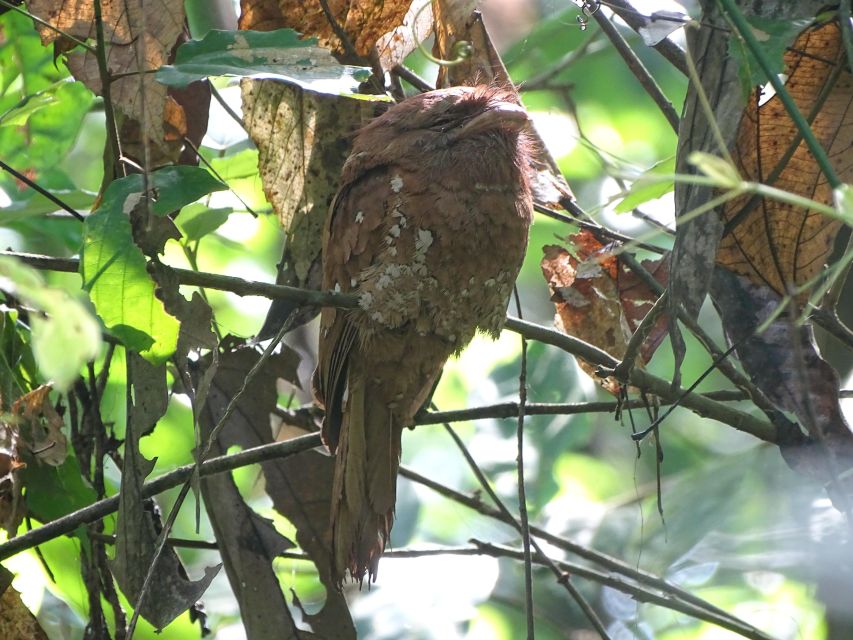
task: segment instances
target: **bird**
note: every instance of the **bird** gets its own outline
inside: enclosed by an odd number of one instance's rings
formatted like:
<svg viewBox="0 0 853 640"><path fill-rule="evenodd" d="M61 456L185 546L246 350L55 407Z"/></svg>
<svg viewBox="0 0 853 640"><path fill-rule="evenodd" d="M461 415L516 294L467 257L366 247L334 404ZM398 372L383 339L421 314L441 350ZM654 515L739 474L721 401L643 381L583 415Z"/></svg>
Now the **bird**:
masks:
<svg viewBox="0 0 853 640"><path fill-rule="evenodd" d="M446 360L463 349L478 331L497 338L504 323L507 305L526 251L533 209L528 173L531 154L528 116L513 90L489 84L435 90L407 98L356 132L351 152L342 169L340 185L327 215L322 248L323 288L357 295L357 309L324 308L321 313L317 365L312 384L317 403L325 410L321 436L336 461L330 519L332 575L339 589L348 576L359 584L376 582L378 564L393 526L402 433L428 401Z"/></svg>

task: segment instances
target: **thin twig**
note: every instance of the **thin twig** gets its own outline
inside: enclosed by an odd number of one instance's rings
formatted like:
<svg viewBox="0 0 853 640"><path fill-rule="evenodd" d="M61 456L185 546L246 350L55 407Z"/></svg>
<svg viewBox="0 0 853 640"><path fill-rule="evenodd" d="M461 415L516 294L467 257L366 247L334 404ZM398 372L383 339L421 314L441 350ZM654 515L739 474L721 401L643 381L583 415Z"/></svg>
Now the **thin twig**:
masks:
<svg viewBox="0 0 853 640"><path fill-rule="evenodd" d="M601 4L609 7L631 28L639 34L639 30L647 25L647 17L633 8L626 0L610 0L606 2L602 0ZM684 52L670 39L666 38L652 46L683 75L688 76L687 65Z"/></svg>
<svg viewBox="0 0 853 640"><path fill-rule="evenodd" d="M22 535L0 544L0 561L7 559L21 552L61 536L73 533L77 527L94 522L116 512L120 496L114 495L77 510ZM322 446L319 433L312 433L307 435L280 442L257 446L237 453L215 457L201 464L199 476L205 477L273 459L282 459L303 451ZM179 467L152 480L146 481L141 488L141 497L148 498L180 485L191 477L197 465L193 463Z"/></svg>
<svg viewBox="0 0 853 640"><path fill-rule="evenodd" d="M779 435L775 426L769 422L694 393L686 393L681 389L673 390L671 382L653 375L641 369L635 369L630 374L630 383L662 398L674 401L680 397L682 405L704 417L710 417L767 442L778 443ZM611 368L615 367L618 361L603 350L566 334L515 318L509 317L506 322L506 328L532 339L555 346L595 364Z"/></svg>
<svg viewBox="0 0 853 640"><path fill-rule="evenodd" d="M634 238L607 228L596 222L592 222L590 216L581 210L575 209L570 217L541 203L534 202L534 209L535 211L555 220L576 226L582 229L586 229L609 240L614 240L655 253L662 255L668 251L658 246L636 241ZM580 211L581 215L576 216L574 211Z"/></svg>
<svg viewBox="0 0 853 640"><path fill-rule="evenodd" d="M748 397L761 409L766 412L776 411L775 407L762 391L745 375L734 366L728 359L720 358L723 351L699 323L679 305L678 310L678 318L688 329L717 363L718 370L724 375L737 387L747 393ZM663 295L664 287L654 277L634 256L628 253L621 253L620 258L628 267L635 274L658 296Z"/></svg>
<svg viewBox="0 0 853 640"><path fill-rule="evenodd" d="M602 42L597 39L598 33L593 33L591 37L587 38L581 45L566 54L552 66L541 73L526 80L519 87L519 91L526 92L541 90L546 90L552 87L551 81L563 71L582 58L586 55L596 53L606 48L606 42Z"/></svg>
<svg viewBox="0 0 853 640"><path fill-rule="evenodd" d="M392 68L391 72L407 82L421 92L428 92L433 90L435 88L409 68L401 64L397 64Z"/></svg>
<svg viewBox="0 0 853 640"><path fill-rule="evenodd" d="M124 166L120 161L122 156L119 132L111 97L111 78L106 55L106 42L103 24L101 0L94 0L94 15L96 30L97 49L95 55L97 60L100 78L107 132L108 144L112 154L111 167L124 171ZM111 180L113 176L107 176L107 183Z"/></svg>
<svg viewBox="0 0 853 640"><path fill-rule="evenodd" d="M234 293L241 296L254 295L275 299L282 298L313 306L331 306L341 308L355 308L358 303L358 295L318 291L247 280L235 277L176 268L166 267L172 269L181 284L215 289ZM0 256L14 257L24 263L39 269L73 273L79 271L79 260L75 258L57 258L49 256L9 251L0 251Z"/></svg>
<svg viewBox="0 0 853 640"><path fill-rule="evenodd" d="M201 154L199 149L188 137L184 136L183 141L187 145L193 150L199 162L205 166L220 182L227 184L227 182L210 162ZM258 213L253 210L236 190L229 186L229 190L232 195L237 198L247 212L257 219Z"/></svg>
<svg viewBox="0 0 853 640"><path fill-rule="evenodd" d="M531 544L525 486L524 443L524 421L527 396L527 340L521 335L521 350L519 380L519 397L516 435L517 443L517 468L520 529L524 554L525 607L527 620L527 632L529 640L534 640L535 635L534 624L534 606L533 593ZM517 314L522 318L522 311L517 285L513 291ZM583 609L583 599L572 593L576 601Z"/></svg>
<svg viewBox="0 0 853 640"><path fill-rule="evenodd" d="M629 585L620 579L607 576L608 582L597 579L601 574L587 568L573 565L567 569L580 577L596 581L644 600L687 613L682 603L687 603L691 611L690 615L736 632L748 638L767 640L772 640L762 632L727 612L656 576L628 565L622 561L555 535L532 525L530 533L548 543L606 568L609 572L621 575L658 590L673 597L672 604L654 601L648 589ZM412 481L427 487L441 495L486 516L503 522L515 528L513 517L485 504L478 498L463 494L422 475L402 465L400 475ZM564 562L556 564L565 566Z"/></svg>
<svg viewBox="0 0 853 640"><path fill-rule="evenodd" d="M348 56L355 61L363 60L363 57L359 55L347 33L341 26L332 12L328 4L328 0L319 0L323 12L330 26L340 41Z"/></svg>
<svg viewBox="0 0 853 640"><path fill-rule="evenodd" d="M223 97L214 85L211 82L210 87L212 97L218 102L225 112L245 130L245 124L240 115L236 113Z"/></svg>
<svg viewBox="0 0 853 640"><path fill-rule="evenodd" d="M19 172L1 160L0 161L0 168L1 168L55 204L62 209L69 213L77 219L81 221L85 220L84 216L67 204L44 188L39 185L25 175Z"/></svg>
<svg viewBox="0 0 853 640"><path fill-rule="evenodd" d="M445 428L453 439L482 488L490 498L497 508L503 521L513 526L516 531L524 537L522 524L509 510L494 490L489 481L461 439L449 424L444 424ZM529 526L528 528L528 539L538 554L552 569L558 582L564 586L603 638L609 638L603 625L598 617L578 591L569 585L563 573L547 555L543 553L537 542L529 537ZM528 638L532 640L531 622L528 622ZM532 611L532 601L530 607L529 611ZM531 577L531 590L532 588L532 575Z"/></svg>
<svg viewBox="0 0 853 640"><path fill-rule="evenodd" d="M625 382L634 366L643 344L657 323L658 319L667 311L668 299L668 290L665 290L658 298L646 314L631 336L621 361L612 371L606 372L605 377L611 375L621 382Z"/></svg>
<svg viewBox="0 0 853 640"><path fill-rule="evenodd" d="M644 439L649 433L653 432L657 433L657 428L681 403L675 400L668 409L668 410L653 421L649 427L639 432L633 433L631 437L636 441ZM709 367L682 393L682 397L694 391L698 386L714 369L717 363L717 361ZM740 344L734 344L721 355L720 359L727 358Z"/></svg>
<svg viewBox="0 0 853 640"><path fill-rule="evenodd" d="M675 109L658 84L609 18L600 11L596 11L592 14L599 26L611 42L637 80L658 107L676 134L678 133L680 119Z"/></svg>

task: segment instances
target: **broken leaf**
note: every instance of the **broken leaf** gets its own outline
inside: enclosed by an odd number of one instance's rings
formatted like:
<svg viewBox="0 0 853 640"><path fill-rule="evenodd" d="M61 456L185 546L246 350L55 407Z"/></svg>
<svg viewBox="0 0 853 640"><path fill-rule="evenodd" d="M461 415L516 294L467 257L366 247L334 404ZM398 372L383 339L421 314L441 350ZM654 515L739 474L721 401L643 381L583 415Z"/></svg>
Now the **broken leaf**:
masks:
<svg viewBox="0 0 853 640"><path fill-rule="evenodd" d="M596 240L588 230L567 237L572 250L554 245L544 246L541 267L557 310L556 325L558 329L606 351L617 359L624 357L628 340L658 297L648 286L622 264L614 253L615 246L605 246ZM666 334L666 316L659 319L648 335L637 357L637 363L641 366L648 362ZM612 378L603 379L595 375L596 367L578 358L580 367L607 390L617 395L620 383ZM660 282L665 285L668 273L666 259L655 261L644 261L643 266Z"/></svg>
<svg viewBox="0 0 853 640"><path fill-rule="evenodd" d="M289 519L296 528L298 545L313 559L326 590L326 603L316 614L309 616L312 630L322 638L355 638L354 627L343 596L334 586L330 574L331 536L329 528L329 517L333 469L333 459L315 452L304 452L296 456L262 463L266 489L277 511ZM223 451L234 444L247 448L275 441L270 416L276 405L276 378L295 381L299 355L286 348L282 353L269 359L251 389L241 396L236 410L220 435L218 444ZM206 411L210 412L209 422L215 423L242 385L248 372L258 362L259 354L249 347L222 354L219 369L211 385ZM248 616L243 606L249 607L248 617L255 619L275 601L277 607L281 601L276 597L270 602L240 600L244 619ZM262 572L264 583L271 584L274 579L271 565L258 562L252 565ZM236 568L228 574L235 592L241 589L240 583L232 580L246 569ZM274 616L280 620L286 619L289 614L279 610ZM221 512L211 514L211 518L228 515ZM234 559L245 558L247 550ZM288 627L287 631L295 635L296 629Z"/></svg>
<svg viewBox="0 0 853 640"><path fill-rule="evenodd" d="M154 461L146 459L139 450L138 443L143 434L150 432L156 422L165 412L167 400L165 366L153 366L135 354L128 353L128 380L133 389L125 443L125 453L116 530L115 558L110 563L110 567L122 591L135 606L138 601L143 582L152 562L161 525L156 504L143 498L141 489L146 477L153 469ZM141 606L140 615L159 629L196 604L220 568L206 568L204 577L196 581L190 581L173 547L165 545L152 570L153 579Z"/></svg>

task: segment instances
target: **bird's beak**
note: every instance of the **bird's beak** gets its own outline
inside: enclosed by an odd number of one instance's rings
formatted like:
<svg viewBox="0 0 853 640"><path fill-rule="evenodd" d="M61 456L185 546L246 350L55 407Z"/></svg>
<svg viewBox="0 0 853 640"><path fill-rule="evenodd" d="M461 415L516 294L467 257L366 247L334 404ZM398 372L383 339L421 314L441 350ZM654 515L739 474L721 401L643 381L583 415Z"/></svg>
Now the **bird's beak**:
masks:
<svg viewBox="0 0 853 640"><path fill-rule="evenodd" d="M519 131L529 123L529 116L523 107L509 102L502 102L487 109L482 113L469 120L452 134L454 138L472 137L490 130Z"/></svg>

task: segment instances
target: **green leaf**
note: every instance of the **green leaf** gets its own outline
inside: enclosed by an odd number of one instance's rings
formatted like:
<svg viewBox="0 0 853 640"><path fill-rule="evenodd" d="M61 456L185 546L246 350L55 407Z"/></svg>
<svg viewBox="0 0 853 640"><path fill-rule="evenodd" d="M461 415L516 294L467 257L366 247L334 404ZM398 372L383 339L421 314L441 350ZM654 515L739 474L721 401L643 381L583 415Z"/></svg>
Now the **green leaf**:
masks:
<svg viewBox="0 0 853 640"><path fill-rule="evenodd" d="M735 167L724 159L705 152L693 151L688 157L688 162L714 181L719 188L728 189L738 189L741 185L741 178Z"/></svg>
<svg viewBox="0 0 853 640"><path fill-rule="evenodd" d="M126 346L152 362L163 362L175 352L179 327L178 321L166 312L162 302L155 295L155 285L147 272L145 258L133 240L129 218L125 210L133 207L141 193L141 176L133 176L112 182L107 189L100 208L85 220L80 270L84 289L88 291L98 314L110 332Z"/></svg>
<svg viewBox="0 0 853 640"><path fill-rule="evenodd" d="M280 29L268 32L211 30L202 40L192 40L180 46L173 65L163 66L157 73L157 80L166 85L181 86L211 76L253 76L293 82L305 88L335 95L357 93L359 83L369 78L370 68L339 64L329 51L318 46L316 37L301 39L299 34L291 29ZM373 99L386 99L374 95Z"/></svg>
<svg viewBox="0 0 853 640"><path fill-rule="evenodd" d="M33 516L42 522L49 522L77 510L90 505L98 499L95 491L85 483L79 462L71 451L61 465L35 464L27 465L22 472L22 480L27 489L27 506Z"/></svg>
<svg viewBox="0 0 853 640"><path fill-rule="evenodd" d="M53 381L56 388L61 391L68 389L78 375L81 367L99 354L101 347L101 326L88 309L64 290L47 286L38 272L10 257L0 257L0 289L19 297L24 303L34 308L38 312L30 314L33 353L39 369L45 377Z"/></svg>
<svg viewBox="0 0 853 640"><path fill-rule="evenodd" d="M233 209L229 207L211 209L197 202L184 208L176 220L178 226L187 241L196 241L213 232L226 222Z"/></svg>
<svg viewBox="0 0 853 640"><path fill-rule="evenodd" d="M244 149L236 153L229 155L211 158L209 161L212 168L222 180L227 181L258 176L258 151L255 147L250 149Z"/></svg>
<svg viewBox="0 0 853 640"><path fill-rule="evenodd" d="M155 190L156 198L152 207L153 213L162 216L178 210L185 206L214 191L228 190L228 186L214 177L205 168L183 165L175 165L162 168L149 175L149 187ZM141 195L144 190L144 182L142 174L134 174L113 183L111 187L118 183L116 197L124 204L129 196L136 194Z"/></svg>
<svg viewBox="0 0 853 640"><path fill-rule="evenodd" d="M8 224L16 221L54 212L60 209L57 205L43 196L28 191L25 199L13 200L9 206L0 208L0 224ZM96 193L80 190L75 191L59 190L51 190L52 194L70 207L83 214L90 209L97 197ZM13 196L19 195L13 192L8 195Z"/></svg>
<svg viewBox="0 0 853 640"><path fill-rule="evenodd" d="M649 201L656 199L673 190L674 186L674 181L672 177L675 172L675 157L673 156L657 163L643 173L633 182L622 200L615 208L615 213L626 213Z"/></svg>
<svg viewBox="0 0 853 640"><path fill-rule="evenodd" d="M783 55L787 47L792 44L798 34L811 23L813 19L784 20L744 15L752 28L753 33L761 44L764 52L771 64L774 73L781 74L784 69ZM729 39L729 53L737 64L744 93L748 94L754 86L766 84L769 80L756 59L749 50L742 39L734 34Z"/></svg>
<svg viewBox="0 0 853 640"><path fill-rule="evenodd" d="M52 90L48 90L41 92L26 96L17 104L0 115L0 127L5 126L20 126L24 125L32 114L51 105L55 104L57 100Z"/></svg>

